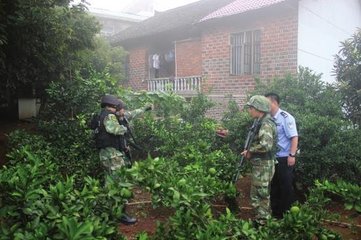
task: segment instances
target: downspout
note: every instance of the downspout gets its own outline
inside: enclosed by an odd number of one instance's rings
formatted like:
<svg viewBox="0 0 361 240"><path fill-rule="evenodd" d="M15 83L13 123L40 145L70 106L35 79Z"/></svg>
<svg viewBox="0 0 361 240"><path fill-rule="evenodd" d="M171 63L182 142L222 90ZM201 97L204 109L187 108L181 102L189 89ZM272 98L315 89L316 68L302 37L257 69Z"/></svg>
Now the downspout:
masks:
<svg viewBox="0 0 361 240"><path fill-rule="evenodd" d="M176 42L178 41L174 41L174 52L175 66L175 81L177 78L177 57Z"/></svg>

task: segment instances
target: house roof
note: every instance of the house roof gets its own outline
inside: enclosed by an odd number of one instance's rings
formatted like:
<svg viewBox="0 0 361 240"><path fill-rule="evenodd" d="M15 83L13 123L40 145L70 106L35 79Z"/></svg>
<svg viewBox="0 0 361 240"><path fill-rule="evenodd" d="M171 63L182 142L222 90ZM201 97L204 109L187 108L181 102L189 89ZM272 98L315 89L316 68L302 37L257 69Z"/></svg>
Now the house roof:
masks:
<svg viewBox="0 0 361 240"><path fill-rule="evenodd" d="M195 23L199 22L203 18L212 12L228 4L235 0L201 0L196 2L183 6L176 8L163 12L156 13L153 17L149 18L122 31L115 35L110 39L112 43L116 45L122 42L157 34L168 31L180 28L190 28Z"/></svg>
<svg viewBox="0 0 361 240"><path fill-rule="evenodd" d="M154 0L132 0L125 8L123 11L127 13L145 16L150 17L154 15Z"/></svg>
<svg viewBox="0 0 361 240"><path fill-rule="evenodd" d="M200 1L163 12L157 13L154 16L136 24L118 33L110 38L113 45L117 45L121 43L132 42L132 40L159 34L177 29L181 29L184 31L189 31L197 23L205 22L212 19L217 19L242 13L267 7L291 0L200 0Z"/></svg>
<svg viewBox="0 0 361 240"><path fill-rule="evenodd" d="M206 21L211 19L220 18L224 17L238 14L253 10L254 10L266 7L279 3L286 1L287 0L235 0L227 5L216 10L201 19L200 22Z"/></svg>
<svg viewBox="0 0 361 240"><path fill-rule="evenodd" d="M144 20L149 17L134 14L121 12L115 12L108 10L96 8L94 8L89 11L91 15L93 15L97 17L110 19L127 21L130 22L139 22Z"/></svg>

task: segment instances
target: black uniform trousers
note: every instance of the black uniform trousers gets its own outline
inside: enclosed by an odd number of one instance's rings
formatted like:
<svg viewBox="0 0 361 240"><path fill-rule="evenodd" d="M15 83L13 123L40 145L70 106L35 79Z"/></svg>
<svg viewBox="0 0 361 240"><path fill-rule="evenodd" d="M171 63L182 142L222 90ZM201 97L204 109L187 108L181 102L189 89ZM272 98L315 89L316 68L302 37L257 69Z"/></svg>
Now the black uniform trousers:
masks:
<svg viewBox="0 0 361 240"><path fill-rule="evenodd" d="M288 166L287 161L287 157L281 157L277 158L278 164L275 165L275 172L273 178L271 182L271 187L270 198L272 213L273 217L278 218L282 218L284 213L289 210L292 204L295 200L295 196L293 184L294 182L294 166Z"/></svg>

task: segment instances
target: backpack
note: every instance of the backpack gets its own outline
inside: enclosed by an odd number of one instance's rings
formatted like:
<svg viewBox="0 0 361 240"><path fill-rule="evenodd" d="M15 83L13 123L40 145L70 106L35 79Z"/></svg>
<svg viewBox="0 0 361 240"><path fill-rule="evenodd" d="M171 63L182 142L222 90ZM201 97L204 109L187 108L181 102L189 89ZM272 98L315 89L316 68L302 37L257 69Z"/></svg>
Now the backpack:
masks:
<svg viewBox="0 0 361 240"><path fill-rule="evenodd" d="M100 124L100 114L96 113L93 113L89 122L88 121L88 126L92 131L93 129L92 134L93 144L95 148L99 148L99 138Z"/></svg>
<svg viewBox="0 0 361 240"><path fill-rule="evenodd" d="M94 113L93 113L90 120L88 124L88 127L94 131L99 131L98 129L100 126L100 114Z"/></svg>

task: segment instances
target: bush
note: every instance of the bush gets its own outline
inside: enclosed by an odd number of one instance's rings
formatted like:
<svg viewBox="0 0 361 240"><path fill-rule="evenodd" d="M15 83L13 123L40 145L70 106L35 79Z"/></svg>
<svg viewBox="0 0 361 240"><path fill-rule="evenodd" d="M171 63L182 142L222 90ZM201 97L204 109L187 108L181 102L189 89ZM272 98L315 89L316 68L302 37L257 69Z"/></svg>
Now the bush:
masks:
<svg viewBox="0 0 361 240"><path fill-rule="evenodd" d="M335 195L340 196L345 203L345 209L349 210L353 209L357 211L359 213L361 213L361 188L359 185L353 184L340 180L334 183L327 180L326 180L322 182L316 181L315 186L316 184L316 189L331 193Z"/></svg>
<svg viewBox="0 0 361 240"><path fill-rule="evenodd" d="M361 85L360 78L361 70L360 66L361 54L361 29L357 29L357 31L350 38L345 41L341 43L341 48L339 52L336 56L335 65L334 64L335 70L336 78L338 82L338 88L342 95L342 105L346 114L348 118L352 120L354 124L356 124L361 128Z"/></svg>
<svg viewBox="0 0 361 240"><path fill-rule="evenodd" d="M16 166L4 167L0 172L0 194L1 204L0 209L1 227L0 231L1 239L96 239L120 239L116 224L122 213L124 204L127 199L121 195L119 189L128 188L130 185L119 180L108 178L104 186L101 186L99 181L88 177L83 180L83 186L80 191L76 189L74 178L70 176L64 180L58 173L56 165L39 152L35 154L29 153L26 146L18 150L17 156L23 159L16 159Z"/></svg>

